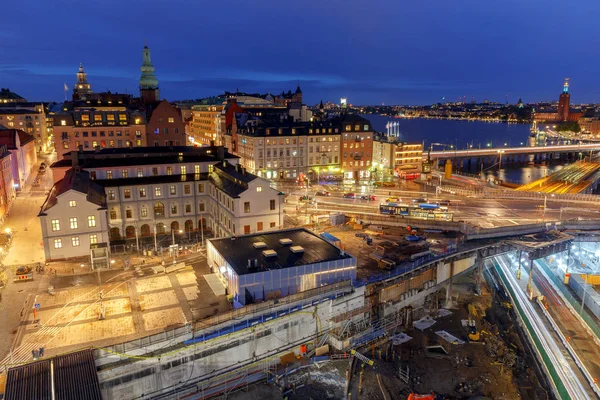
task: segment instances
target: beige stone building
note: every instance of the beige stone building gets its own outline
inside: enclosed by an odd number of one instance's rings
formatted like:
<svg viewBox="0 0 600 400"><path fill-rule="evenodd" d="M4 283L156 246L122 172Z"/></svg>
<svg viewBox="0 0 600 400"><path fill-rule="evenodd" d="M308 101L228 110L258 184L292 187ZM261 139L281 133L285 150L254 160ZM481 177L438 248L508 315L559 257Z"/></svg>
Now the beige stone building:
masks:
<svg viewBox="0 0 600 400"><path fill-rule="evenodd" d="M200 146L207 146L211 144L211 140L216 142L220 135L220 131L222 123L220 118L224 107L223 105L196 105L192 107L192 119L188 133L192 144Z"/></svg>

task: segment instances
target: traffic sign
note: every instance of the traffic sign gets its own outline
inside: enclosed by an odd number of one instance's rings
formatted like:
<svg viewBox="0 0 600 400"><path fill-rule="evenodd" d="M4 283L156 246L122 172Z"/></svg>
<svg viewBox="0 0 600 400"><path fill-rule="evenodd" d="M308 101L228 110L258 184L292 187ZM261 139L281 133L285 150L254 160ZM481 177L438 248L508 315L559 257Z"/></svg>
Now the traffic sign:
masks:
<svg viewBox="0 0 600 400"><path fill-rule="evenodd" d="M40 303L35 303L34 306L37 310L39 310L41 306L40 307Z"/></svg>

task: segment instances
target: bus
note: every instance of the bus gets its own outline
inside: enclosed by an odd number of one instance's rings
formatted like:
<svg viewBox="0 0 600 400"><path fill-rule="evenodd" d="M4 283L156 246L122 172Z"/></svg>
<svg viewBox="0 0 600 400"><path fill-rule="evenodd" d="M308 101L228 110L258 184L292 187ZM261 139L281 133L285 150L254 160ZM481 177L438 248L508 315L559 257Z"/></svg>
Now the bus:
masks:
<svg viewBox="0 0 600 400"><path fill-rule="evenodd" d="M432 204L409 205L396 203L384 203L380 205L379 210L381 214L390 215L399 215L403 217L429 220L444 221L453 221L453 214L449 212L447 208Z"/></svg>

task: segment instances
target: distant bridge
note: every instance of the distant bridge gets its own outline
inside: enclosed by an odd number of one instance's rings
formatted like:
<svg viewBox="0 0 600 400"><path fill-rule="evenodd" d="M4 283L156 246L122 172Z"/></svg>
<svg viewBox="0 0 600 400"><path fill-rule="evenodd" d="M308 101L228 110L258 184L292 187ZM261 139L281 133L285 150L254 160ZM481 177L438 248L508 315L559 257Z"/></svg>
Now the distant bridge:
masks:
<svg viewBox="0 0 600 400"><path fill-rule="evenodd" d="M591 152L596 152L600 151L600 142L596 143L592 143L565 145L559 145L532 147L511 147L493 148L473 149L432 151L430 154L431 159L437 160L450 159L458 159L492 157L522 156L527 155L556 154L582 153L585 155ZM424 160L428 156L428 152L423 153Z"/></svg>

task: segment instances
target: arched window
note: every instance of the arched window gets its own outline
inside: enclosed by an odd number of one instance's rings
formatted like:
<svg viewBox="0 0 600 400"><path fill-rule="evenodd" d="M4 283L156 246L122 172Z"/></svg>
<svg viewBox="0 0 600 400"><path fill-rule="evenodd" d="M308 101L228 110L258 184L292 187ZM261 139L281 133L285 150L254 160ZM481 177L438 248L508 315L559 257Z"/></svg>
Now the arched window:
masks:
<svg viewBox="0 0 600 400"><path fill-rule="evenodd" d="M164 204L160 202L156 202L154 206L154 213L155 217L164 217L165 215L165 209Z"/></svg>

